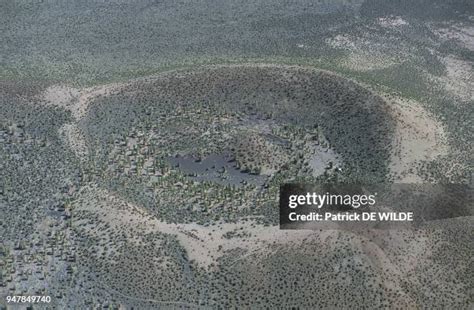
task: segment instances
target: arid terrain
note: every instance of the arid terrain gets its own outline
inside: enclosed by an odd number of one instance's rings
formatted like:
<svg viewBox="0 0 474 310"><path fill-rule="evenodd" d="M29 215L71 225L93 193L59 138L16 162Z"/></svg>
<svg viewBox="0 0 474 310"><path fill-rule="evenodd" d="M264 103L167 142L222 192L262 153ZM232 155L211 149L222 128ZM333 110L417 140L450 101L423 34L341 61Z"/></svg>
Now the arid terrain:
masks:
<svg viewBox="0 0 474 310"><path fill-rule="evenodd" d="M7 303L6 296L51 295L51 304L34 304L32 309L190 309L267 308L342 309L469 309L474 306L472 266L474 205L471 200L465 207L467 216L431 220L416 229L350 231L341 229L307 230L281 230L279 226L279 190L284 183L423 184L462 184L472 187L474 154L474 6L468 1L337 1L253 2L211 1L191 2L115 1L111 3L87 0L80 4L8 1L0 4L3 49L0 68L0 308L19 309L28 305Z"/></svg>

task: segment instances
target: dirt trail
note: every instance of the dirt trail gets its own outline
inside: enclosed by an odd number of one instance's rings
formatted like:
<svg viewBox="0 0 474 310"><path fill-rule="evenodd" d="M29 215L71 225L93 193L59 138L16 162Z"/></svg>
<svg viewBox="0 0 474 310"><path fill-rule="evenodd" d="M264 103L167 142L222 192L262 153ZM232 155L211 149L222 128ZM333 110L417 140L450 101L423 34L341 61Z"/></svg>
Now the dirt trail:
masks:
<svg viewBox="0 0 474 310"><path fill-rule="evenodd" d="M47 88L43 94L43 98L47 105L62 107L71 112L75 120L78 121L84 117L87 113L89 106L93 99L99 96L105 96L110 95L118 91L128 84L126 83L112 83L88 88L80 89L75 88L63 85L55 85Z"/></svg>
<svg viewBox="0 0 474 310"><path fill-rule="evenodd" d="M74 152L80 160L84 160L89 152L83 133L77 124L82 118L86 116L90 105L93 99L100 96L106 96L114 93L123 88L126 84L113 83L89 88L79 89L63 85L55 85L46 89L42 95L42 100L46 105L60 107L70 111L74 119L71 123L64 124L59 130L59 134L63 138L65 142Z"/></svg>
<svg viewBox="0 0 474 310"><path fill-rule="evenodd" d="M292 244L298 244L309 238L316 237L315 233L309 230L293 231L281 231L278 226L266 227L249 220L241 223L214 224L209 226L203 226L195 223L185 224L174 224L163 222L149 214L145 209L127 202L107 191L93 187L82 188L82 193L75 203L75 212L87 211L118 232L126 230L130 242L135 242L146 234L156 232L175 235L180 243L185 249L189 257L201 266L206 267L213 263L227 251L238 248L251 252L266 253L272 245ZM245 233L245 237L238 237L226 238L225 234L230 232ZM87 233L100 236L103 232L93 228ZM81 220L76 224L82 224ZM93 225L97 228L101 225Z"/></svg>

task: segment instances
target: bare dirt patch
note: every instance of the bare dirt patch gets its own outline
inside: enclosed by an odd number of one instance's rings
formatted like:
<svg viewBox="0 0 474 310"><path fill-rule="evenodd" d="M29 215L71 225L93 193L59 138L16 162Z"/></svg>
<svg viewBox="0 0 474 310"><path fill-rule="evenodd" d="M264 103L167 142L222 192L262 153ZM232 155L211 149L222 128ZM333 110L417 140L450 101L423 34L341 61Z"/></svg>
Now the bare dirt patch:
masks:
<svg viewBox="0 0 474 310"><path fill-rule="evenodd" d="M403 182L421 182L422 180L416 173L416 165L422 161L433 160L438 156L447 154L448 149L445 135L442 124L431 117L427 111L422 108L420 104L415 101L398 99L392 103L391 112L393 116L397 121L397 127L393 139L392 145L391 166L391 170L396 176L396 181Z"/></svg>
<svg viewBox="0 0 474 310"><path fill-rule="evenodd" d="M474 26L468 25L461 23L451 25L447 25L443 27L433 27L433 32L437 35L443 40L447 41L448 40L454 40L458 42L463 46L472 51L474 51Z"/></svg>
<svg viewBox="0 0 474 310"><path fill-rule="evenodd" d="M89 105L93 98L100 96L106 96L120 90L125 84L113 83L89 88L79 89L64 85L55 85L48 88L45 91L42 95L42 98L47 105L61 107L71 112L73 117L78 121L86 115Z"/></svg>
<svg viewBox="0 0 474 310"><path fill-rule="evenodd" d="M60 129L60 133L65 141L78 157L82 159L86 157L88 153L88 150L84 136L80 129L74 124L64 124Z"/></svg>
<svg viewBox="0 0 474 310"><path fill-rule="evenodd" d="M365 72L373 70L378 70L387 68L400 63L400 61L372 47L377 44L368 38L345 35L336 35L335 37L327 39L326 42L331 47L345 50L350 53L341 61L341 65L351 70Z"/></svg>
<svg viewBox="0 0 474 310"><path fill-rule="evenodd" d="M250 220L239 223L214 224L209 226L204 226L193 223L187 224L173 224L160 221L147 213L145 209L127 202L107 191L95 188L83 188L80 196L74 205L74 212L86 211L90 218L95 217L102 224L84 227L89 235L104 238L104 232L100 227L109 227L113 229L106 234L125 232L130 243L139 242L145 234L155 232L175 235L180 243L185 249L190 259L195 261L200 266L207 267L228 251L239 248L245 250L249 253L264 253L269 250L271 245L296 244L315 235L313 231L281 231L278 226L270 227L259 225ZM244 237L225 238L227 233L237 232ZM80 219L76 221L76 225L84 225L87 221Z"/></svg>
<svg viewBox="0 0 474 310"><path fill-rule="evenodd" d="M463 101L466 102L470 102L474 101L474 72L472 63L468 61L462 60L453 56L446 56L442 60L446 67L446 76L439 78L440 82L445 86L446 90Z"/></svg>

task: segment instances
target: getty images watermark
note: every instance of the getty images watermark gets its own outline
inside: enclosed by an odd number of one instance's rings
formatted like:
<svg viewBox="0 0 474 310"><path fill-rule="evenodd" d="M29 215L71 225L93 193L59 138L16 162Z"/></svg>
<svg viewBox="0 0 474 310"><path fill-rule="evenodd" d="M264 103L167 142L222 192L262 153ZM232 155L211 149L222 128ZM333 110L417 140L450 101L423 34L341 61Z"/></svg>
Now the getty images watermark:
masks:
<svg viewBox="0 0 474 310"><path fill-rule="evenodd" d="M441 220L463 216L469 216L473 214L472 195L472 187L456 184L380 184L376 185L344 184L286 184L281 186L280 195L280 229L361 229L374 228L381 229L418 227L429 221Z"/></svg>

